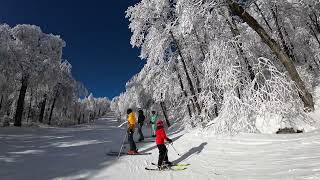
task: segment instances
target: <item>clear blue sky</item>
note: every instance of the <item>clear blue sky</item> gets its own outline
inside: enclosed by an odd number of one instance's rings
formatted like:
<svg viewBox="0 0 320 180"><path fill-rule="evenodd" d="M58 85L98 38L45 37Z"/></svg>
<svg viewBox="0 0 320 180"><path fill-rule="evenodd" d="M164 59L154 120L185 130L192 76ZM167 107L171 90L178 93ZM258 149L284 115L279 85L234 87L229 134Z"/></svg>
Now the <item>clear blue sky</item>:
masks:
<svg viewBox="0 0 320 180"><path fill-rule="evenodd" d="M59 35L65 40L67 45L64 49L63 58L69 60L73 66L73 74L75 78L83 83L94 96L105 96L112 98L124 90L126 82L135 74L139 72L145 62L138 58L139 54L139 48L132 49L130 42L131 31L128 28L128 21L125 17L125 11L129 5L133 5L140 0L37 0L1 0L0 7L0 22L9 24L11 26L18 24L32 24L40 26L44 32Z"/></svg>

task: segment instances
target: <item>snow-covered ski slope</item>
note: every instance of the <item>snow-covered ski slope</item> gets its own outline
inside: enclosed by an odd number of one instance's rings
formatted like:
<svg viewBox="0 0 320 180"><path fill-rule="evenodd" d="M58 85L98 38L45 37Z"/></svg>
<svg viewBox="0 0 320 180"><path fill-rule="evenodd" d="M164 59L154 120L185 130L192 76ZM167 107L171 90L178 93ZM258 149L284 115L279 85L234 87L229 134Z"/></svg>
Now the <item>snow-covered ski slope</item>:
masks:
<svg viewBox="0 0 320 180"><path fill-rule="evenodd" d="M176 163L190 163L189 169L182 171L174 171L156 172L144 171L144 167L152 167L149 162L156 162L158 153L154 146L149 145L145 148L152 149L153 155L144 157L123 157L111 166L106 168L95 175L92 179L103 179L107 177L111 179L131 179L136 180L140 179L157 180L205 180L226 179L235 180L233 179L253 180L266 179L270 180L281 179L287 180L296 179L320 179L320 131L316 131L305 134L285 135L270 135L248 134L242 134L235 137L208 137L198 136L194 133L186 134L182 137L177 136L173 146L183 155L180 157L176 154L173 148L169 146L169 159Z"/></svg>
<svg viewBox="0 0 320 180"><path fill-rule="evenodd" d="M57 179L76 180L74 179L113 180L204 180L226 179L235 180L283 179L287 180L296 179L320 179L320 130L301 134L279 135L245 134L240 134L234 137L218 136L203 136L196 132L188 133L180 132L170 135L174 142L174 147L183 156L178 156L173 148L169 145L169 159L175 163L190 163L186 170L180 171L146 171L145 167L155 168L150 164L157 161L158 151L154 143L136 144L141 152L151 152L151 155L131 156L122 156L118 159L113 156L105 156L108 151L117 151L120 147L125 130L117 127L119 123L111 117L97 120L94 124L78 126L71 128L4 128L0 129L0 180L36 180ZM151 129L147 128L143 131L148 135ZM125 145L125 152L129 145Z"/></svg>

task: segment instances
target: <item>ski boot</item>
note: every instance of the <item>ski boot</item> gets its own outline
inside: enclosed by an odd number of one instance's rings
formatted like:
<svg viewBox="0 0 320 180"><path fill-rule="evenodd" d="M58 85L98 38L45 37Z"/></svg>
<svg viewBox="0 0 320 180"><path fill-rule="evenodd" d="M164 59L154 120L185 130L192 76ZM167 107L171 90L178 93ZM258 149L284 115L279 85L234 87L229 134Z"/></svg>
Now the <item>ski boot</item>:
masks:
<svg viewBox="0 0 320 180"><path fill-rule="evenodd" d="M129 155L134 155L138 154L138 151L136 150L130 150L126 153Z"/></svg>
<svg viewBox="0 0 320 180"><path fill-rule="evenodd" d="M172 166L174 164L172 162L168 161L164 161L164 165L168 166Z"/></svg>
<svg viewBox="0 0 320 180"><path fill-rule="evenodd" d="M170 168L166 165L160 165L162 166L158 166L159 171L162 171L168 169Z"/></svg>

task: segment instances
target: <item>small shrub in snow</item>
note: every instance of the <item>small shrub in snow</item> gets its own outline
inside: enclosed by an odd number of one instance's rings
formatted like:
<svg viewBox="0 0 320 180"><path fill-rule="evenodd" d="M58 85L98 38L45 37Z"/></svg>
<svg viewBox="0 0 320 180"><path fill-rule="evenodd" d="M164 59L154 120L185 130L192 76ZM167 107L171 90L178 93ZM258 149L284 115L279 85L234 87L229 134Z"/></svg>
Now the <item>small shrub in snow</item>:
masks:
<svg viewBox="0 0 320 180"><path fill-rule="evenodd" d="M286 128L279 128L277 132L275 133L278 134L289 134L298 133L302 133L305 131L301 130L294 130L294 128L290 128L284 127Z"/></svg>

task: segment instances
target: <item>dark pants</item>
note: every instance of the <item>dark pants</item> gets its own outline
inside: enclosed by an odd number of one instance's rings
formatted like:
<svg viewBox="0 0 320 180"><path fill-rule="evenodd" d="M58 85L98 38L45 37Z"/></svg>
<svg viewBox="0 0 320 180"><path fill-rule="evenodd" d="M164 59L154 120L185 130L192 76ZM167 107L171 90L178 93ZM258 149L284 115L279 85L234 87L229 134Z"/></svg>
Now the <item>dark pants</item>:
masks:
<svg viewBox="0 0 320 180"><path fill-rule="evenodd" d="M136 150L136 145L134 141L133 136L134 132L130 131L129 133L128 131L128 141L130 145L130 150Z"/></svg>
<svg viewBox="0 0 320 180"><path fill-rule="evenodd" d="M142 132L142 126L144 125L140 124L138 126L139 140L144 140L144 136Z"/></svg>
<svg viewBox="0 0 320 180"><path fill-rule="evenodd" d="M158 166L164 165L163 164L164 162L168 162L168 157L167 153L168 151L165 145L163 144L159 144L161 145L157 145L159 151Z"/></svg>

